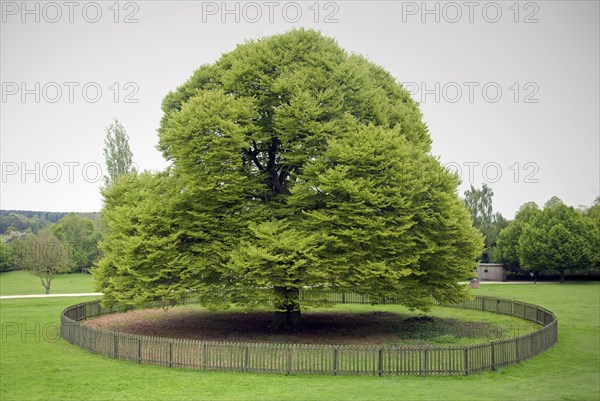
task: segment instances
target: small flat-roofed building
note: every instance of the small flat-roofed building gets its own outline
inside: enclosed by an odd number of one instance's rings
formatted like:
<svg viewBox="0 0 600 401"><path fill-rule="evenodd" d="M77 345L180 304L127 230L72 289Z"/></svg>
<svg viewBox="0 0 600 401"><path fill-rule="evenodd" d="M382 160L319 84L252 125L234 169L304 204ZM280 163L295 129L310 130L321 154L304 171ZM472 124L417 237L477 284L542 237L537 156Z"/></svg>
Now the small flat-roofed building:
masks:
<svg viewBox="0 0 600 401"><path fill-rule="evenodd" d="M499 263L480 263L477 269L477 279L481 281L506 281L506 271L503 264Z"/></svg>

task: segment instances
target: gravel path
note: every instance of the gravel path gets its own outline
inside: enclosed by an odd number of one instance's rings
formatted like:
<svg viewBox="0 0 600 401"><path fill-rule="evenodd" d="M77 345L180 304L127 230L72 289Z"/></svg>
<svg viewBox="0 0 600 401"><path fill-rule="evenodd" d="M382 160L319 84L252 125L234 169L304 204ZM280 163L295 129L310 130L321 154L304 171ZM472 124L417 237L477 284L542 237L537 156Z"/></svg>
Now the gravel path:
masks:
<svg viewBox="0 0 600 401"><path fill-rule="evenodd" d="M7 299L14 299L37 298L64 297L75 297L100 296L104 294L97 292L93 293L83 293L61 294L38 294L18 295L14 295L0 296L0 300ZM521 285L530 284L535 284L530 281L508 281L504 282L494 281L480 281L480 285L497 284L517 284ZM537 284L555 284L559 282L547 281L538 281ZM463 282L460 284L470 284L467 282Z"/></svg>
<svg viewBox="0 0 600 401"><path fill-rule="evenodd" d="M41 298L64 297L79 297L96 296L100 296L104 294L96 292L94 293L82 293L60 294L39 294L17 295L12 295L0 296L0 300L9 299L14 299L37 298Z"/></svg>

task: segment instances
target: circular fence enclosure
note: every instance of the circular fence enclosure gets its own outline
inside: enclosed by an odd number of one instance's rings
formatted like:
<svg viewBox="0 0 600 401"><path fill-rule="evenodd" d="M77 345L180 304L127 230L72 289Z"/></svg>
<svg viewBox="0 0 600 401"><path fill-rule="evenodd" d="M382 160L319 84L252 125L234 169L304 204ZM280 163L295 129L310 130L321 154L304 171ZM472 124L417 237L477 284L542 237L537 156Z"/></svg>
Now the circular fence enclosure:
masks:
<svg viewBox="0 0 600 401"><path fill-rule="evenodd" d="M536 323L541 326L538 330L521 336L479 344L459 346L349 346L277 344L265 343L232 343L152 337L121 333L90 327L80 323L85 319L111 313L111 309L102 307L99 300L82 303L68 307L61 313L61 335L68 342L92 352L115 359L133 361L137 363L207 370L288 374L357 375L389 376L394 375L467 375L517 364L546 350L554 345L558 338L558 324L556 316L551 312L539 306L507 299L478 296L472 300L456 304L436 304L440 306L478 310L519 317ZM329 301L336 303L371 304L366 296L349 293L328 293ZM307 291L302 297L307 300L313 296ZM323 292L315 295L322 299Z"/></svg>

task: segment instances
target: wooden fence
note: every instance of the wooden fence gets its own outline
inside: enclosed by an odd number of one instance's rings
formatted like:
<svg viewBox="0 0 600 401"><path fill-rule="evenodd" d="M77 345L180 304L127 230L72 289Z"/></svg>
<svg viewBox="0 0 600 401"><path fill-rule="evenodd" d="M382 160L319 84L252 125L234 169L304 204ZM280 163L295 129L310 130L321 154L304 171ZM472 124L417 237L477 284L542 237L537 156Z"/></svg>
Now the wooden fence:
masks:
<svg viewBox="0 0 600 401"><path fill-rule="evenodd" d="M540 324L540 328L533 332L513 338L466 346L349 346L211 342L195 340L160 338L121 333L94 328L80 323L84 319L113 312L101 306L98 300L70 306L63 311L61 317L61 334L66 341L92 352L116 359L132 361L138 363L206 370L292 374L369 375L387 376L392 375L467 375L516 364L549 348L557 342L558 329L555 314L541 307L513 300L478 296L474 300L443 306L486 311L519 317ZM359 294L324 293L312 294L307 292L302 295L306 299L314 295L337 303L370 303L367 297Z"/></svg>

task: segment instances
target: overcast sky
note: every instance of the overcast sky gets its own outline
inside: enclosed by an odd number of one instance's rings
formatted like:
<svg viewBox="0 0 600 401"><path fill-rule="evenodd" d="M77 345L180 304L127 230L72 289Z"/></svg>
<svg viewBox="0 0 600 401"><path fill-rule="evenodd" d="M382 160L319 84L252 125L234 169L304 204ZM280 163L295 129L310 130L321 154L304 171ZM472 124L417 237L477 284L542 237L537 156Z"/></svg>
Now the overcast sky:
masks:
<svg viewBox="0 0 600 401"><path fill-rule="evenodd" d="M331 37L349 52L362 54L394 75L419 101L433 141L433 152L448 168L458 169L462 179L460 194L472 184L479 186L486 181L494 191L494 209L510 219L521 204L531 200L542 205L555 194L572 206L589 205L600 192L599 59L599 1L404 2L400 1L193 2L189 1L79 2L1 2L1 79L2 85L0 155L2 168L0 208L55 211L99 211L103 203L99 191L104 163L102 152L105 127L116 117L126 128L136 164L142 169L161 170L167 165L156 148L162 97L188 79L201 64L212 63L242 42L302 27L314 28Z"/></svg>

